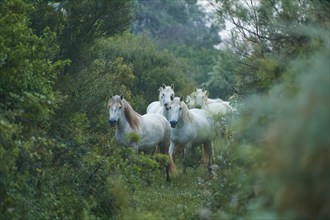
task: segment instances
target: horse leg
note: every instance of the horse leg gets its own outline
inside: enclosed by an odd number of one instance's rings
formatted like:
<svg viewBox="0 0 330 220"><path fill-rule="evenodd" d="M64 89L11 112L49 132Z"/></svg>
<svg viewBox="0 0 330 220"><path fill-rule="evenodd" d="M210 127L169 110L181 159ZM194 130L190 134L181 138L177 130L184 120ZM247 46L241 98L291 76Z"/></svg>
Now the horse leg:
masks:
<svg viewBox="0 0 330 220"><path fill-rule="evenodd" d="M186 168L189 164L189 158L192 146L191 143L189 143L185 145L184 148L184 155L183 164L184 172L186 172Z"/></svg>
<svg viewBox="0 0 330 220"><path fill-rule="evenodd" d="M197 168L198 167L200 163L200 159L197 154L196 149L198 149L199 146L192 146L191 151L191 156L192 162L191 160L192 166L193 168Z"/></svg>
<svg viewBox="0 0 330 220"><path fill-rule="evenodd" d="M191 150L191 157L193 161L197 161L196 147L197 146L193 146Z"/></svg>
<svg viewBox="0 0 330 220"><path fill-rule="evenodd" d="M166 176L166 182L169 183L170 181L170 174L175 175L176 171L175 164L173 160L174 144L175 143L170 142L170 146L168 147L167 141L165 144L162 141L160 144L160 149L161 153L169 156L169 160L167 164L166 162L165 168Z"/></svg>
<svg viewBox="0 0 330 220"><path fill-rule="evenodd" d="M210 142L204 143L204 159L208 158L207 162L208 161L207 165L207 169L209 172L210 176L212 176L212 168L211 168L213 157L213 144L211 140Z"/></svg>
<svg viewBox="0 0 330 220"><path fill-rule="evenodd" d="M204 164L208 163L209 159L209 154L210 156L209 151L209 149L207 148L209 148L207 144L203 144L204 153L203 154L203 163L206 163Z"/></svg>
<svg viewBox="0 0 330 220"><path fill-rule="evenodd" d="M212 172L212 168L211 168L213 157L213 144L211 141L203 144L204 148L204 159L205 163L207 160L207 164L208 170L211 174Z"/></svg>
<svg viewBox="0 0 330 220"><path fill-rule="evenodd" d="M185 147L184 149L184 153L183 162L183 173L186 173L187 162L188 158L187 160L188 151Z"/></svg>

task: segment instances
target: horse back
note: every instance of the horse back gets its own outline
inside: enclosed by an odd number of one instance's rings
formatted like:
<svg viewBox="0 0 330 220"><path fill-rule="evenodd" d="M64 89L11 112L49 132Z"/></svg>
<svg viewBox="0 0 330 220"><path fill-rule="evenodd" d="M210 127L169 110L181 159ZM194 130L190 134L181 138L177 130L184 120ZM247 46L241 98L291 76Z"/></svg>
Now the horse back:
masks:
<svg viewBox="0 0 330 220"><path fill-rule="evenodd" d="M208 125L212 126L212 124L214 124L212 117L212 115L208 112L206 110L193 108L194 109L190 109L189 111L194 117L196 122L200 122L200 123L205 125L208 126Z"/></svg>
<svg viewBox="0 0 330 220"><path fill-rule="evenodd" d="M151 103L150 103L147 108L147 113L161 113L162 107L160 102L159 101L155 101Z"/></svg>
<svg viewBox="0 0 330 220"><path fill-rule="evenodd" d="M167 145L168 148L170 136L170 128L169 124L167 120L162 114L154 113L149 113L151 114L146 114L142 116L143 124L144 126L142 127L140 132L142 137L145 137L146 140L141 140L143 141L152 143L156 143L155 145L161 144L162 145Z"/></svg>
<svg viewBox="0 0 330 220"><path fill-rule="evenodd" d="M199 109L190 109L189 111L190 115L190 119L189 121L185 121L183 125L176 129L172 130L171 139L174 143L179 144L183 144L183 145L189 142L190 142L194 145L197 145L202 144L208 142L212 142L214 134L214 123L212 118L210 114L203 110Z"/></svg>

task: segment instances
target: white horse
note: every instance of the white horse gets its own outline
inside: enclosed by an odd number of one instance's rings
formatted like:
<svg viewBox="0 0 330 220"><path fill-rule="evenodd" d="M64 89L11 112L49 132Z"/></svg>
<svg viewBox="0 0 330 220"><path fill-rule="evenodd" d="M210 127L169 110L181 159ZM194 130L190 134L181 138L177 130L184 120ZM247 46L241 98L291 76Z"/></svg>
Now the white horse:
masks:
<svg viewBox="0 0 330 220"><path fill-rule="evenodd" d="M170 107L170 114L169 116L171 128L170 143L169 154L170 158L172 158L175 146L183 146L184 150L184 165L191 150L199 145L203 144L204 150L204 162L208 162L208 168L210 168L212 160L213 147L214 127L214 122L211 115L205 111L200 109L188 109L187 105L184 103L182 98L180 99L174 99Z"/></svg>
<svg viewBox="0 0 330 220"><path fill-rule="evenodd" d="M204 98L203 96L206 90L203 88L201 89L195 88L195 91L191 93L191 94L187 96L185 101L189 109L194 108L201 108L202 99ZM227 102L219 98L215 99L212 99L207 97L207 103L221 102L225 102L229 104L229 102Z"/></svg>
<svg viewBox="0 0 330 220"><path fill-rule="evenodd" d="M191 93L191 94L189 97L192 104L193 106L194 104L193 108L201 108L202 104L202 103L206 101L207 104L218 102L224 102L229 104L230 103L219 98L216 99L208 98L208 91L204 88L195 88L195 91Z"/></svg>
<svg viewBox="0 0 330 220"><path fill-rule="evenodd" d="M202 109L208 112L212 115L223 116L234 111L234 108L227 103L222 102L218 102L210 103L203 102L201 108Z"/></svg>
<svg viewBox="0 0 330 220"><path fill-rule="evenodd" d="M147 152L155 150L157 145L160 147L161 153L166 154L168 153L170 138L170 127L168 122L166 118L160 114L153 113L142 115L142 116L136 112L134 110L126 100L121 96L116 95L111 98L108 103L109 111L109 122L111 126L116 126L116 131L115 138L117 143L121 145L126 146L132 147L138 151L141 150ZM166 167L166 180L169 181L169 171L173 171L174 167L174 164L170 157L170 163Z"/></svg>
<svg viewBox="0 0 330 220"><path fill-rule="evenodd" d="M171 101L171 99L173 99L175 94L174 91L174 87L173 83L171 86L166 86L164 83L159 89L159 101L155 101L149 104L147 108L147 113L157 113L162 114L163 112L163 107L165 107L168 111Z"/></svg>
<svg viewBox="0 0 330 220"><path fill-rule="evenodd" d="M195 106L204 110L212 114L213 115L218 115L222 116L232 112L236 110L232 107L228 101L225 101L219 98L217 99L212 99L208 98L208 92L206 89L202 88L203 89L195 89L193 95L195 103Z"/></svg>
<svg viewBox="0 0 330 220"><path fill-rule="evenodd" d="M187 95L185 99L185 103L186 103L189 109L194 108L195 108L196 104L195 106L195 101L193 97L193 94L189 95Z"/></svg>

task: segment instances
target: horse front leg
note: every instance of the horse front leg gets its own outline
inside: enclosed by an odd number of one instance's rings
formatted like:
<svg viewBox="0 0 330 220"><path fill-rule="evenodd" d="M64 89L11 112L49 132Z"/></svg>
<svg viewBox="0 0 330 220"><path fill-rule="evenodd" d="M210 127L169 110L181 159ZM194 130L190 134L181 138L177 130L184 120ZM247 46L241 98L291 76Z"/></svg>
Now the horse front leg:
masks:
<svg viewBox="0 0 330 220"><path fill-rule="evenodd" d="M183 164L184 172L186 172L186 167L189 166L189 158L191 154L192 145L190 142L188 143L184 146L184 155Z"/></svg>
<svg viewBox="0 0 330 220"><path fill-rule="evenodd" d="M197 155L196 150L196 146L193 146L191 149L191 157L193 161L197 161Z"/></svg>
<svg viewBox="0 0 330 220"><path fill-rule="evenodd" d="M166 166L166 180L169 184L170 180L170 174L175 175L176 171L175 164L173 160L173 155L175 148L174 150L175 144L172 142L170 142L170 145L168 149L169 162Z"/></svg>

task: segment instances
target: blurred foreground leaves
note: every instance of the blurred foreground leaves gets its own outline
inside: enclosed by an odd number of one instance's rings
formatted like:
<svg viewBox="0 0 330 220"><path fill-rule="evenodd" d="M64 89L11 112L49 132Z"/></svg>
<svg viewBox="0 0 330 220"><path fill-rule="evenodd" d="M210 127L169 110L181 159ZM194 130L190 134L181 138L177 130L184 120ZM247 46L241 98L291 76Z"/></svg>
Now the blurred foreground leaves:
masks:
<svg viewBox="0 0 330 220"><path fill-rule="evenodd" d="M329 169L329 147L330 141L329 118L329 92L330 84L329 61L330 55L328 33L318 29L311 28L315 37L322 40L324 47L313 54L298 58L289 63L291 74L296 76L295 80L287 80L271 88L267 94L253 95L246 99L240 109L240 117L233 123L231 128L235 134L236 142L227 148L222 148L223 159L218 162L223 164L225 159L229 161L224 167L220 172L219 185L214 185L215 191L211 205L215 212L215 216L222 218L231 218L235 216L245 216L249 218L255 218L280 219L284 218L295 219L329 219L329 186L330 182Z"/></svg>

